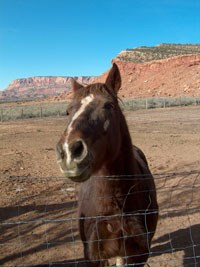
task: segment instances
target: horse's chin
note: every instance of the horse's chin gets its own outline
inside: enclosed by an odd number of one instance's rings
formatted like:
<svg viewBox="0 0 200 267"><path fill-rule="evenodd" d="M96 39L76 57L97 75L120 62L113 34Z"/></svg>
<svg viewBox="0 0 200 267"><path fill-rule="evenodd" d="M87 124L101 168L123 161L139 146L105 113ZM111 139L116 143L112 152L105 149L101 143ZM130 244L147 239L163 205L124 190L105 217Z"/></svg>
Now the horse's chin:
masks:
<svg viewBox="0 0 200 267"><path fill-rule="evenodd" d="M67 178L68 178L74 182L83 182L89 179L92 173L92 170L90 166L88 166L83 169L79 169L69 170L63 171L64 176Z"/></svg>
<svg viewBox="0 0 200 267"><path fill-rule="evenodd" d="M75 160L70 162L70 164L67 164L66 162L66 158L62 159L58 159L57 162L60 168L60 170L65 177L68 178L74 182L83 182L89 179L91 175L92 175L94 162L93 157L91 153L88 153L85 158L81 161L79 162L75 161Z"/></svg>

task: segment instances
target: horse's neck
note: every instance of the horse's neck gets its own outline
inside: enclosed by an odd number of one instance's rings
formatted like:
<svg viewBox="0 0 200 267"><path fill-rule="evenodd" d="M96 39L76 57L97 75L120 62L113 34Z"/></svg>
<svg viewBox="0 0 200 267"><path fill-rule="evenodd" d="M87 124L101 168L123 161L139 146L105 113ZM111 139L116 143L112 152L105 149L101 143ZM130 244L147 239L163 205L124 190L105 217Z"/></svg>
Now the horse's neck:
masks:
<svg viewBox="0 0 200 267"><path fill-rule="evenodd" d="M134 174L137 167L136 161L135 161L133 153L133 148L130 134L128 128L127 124L123 115L122 114L121 125L121 143L118 155L115 159L115 160L105 164L100 171L101 174L109 176L110 175L121 175L119 176L125 175Z"/></svg>
<svg viewBox="0 0 200 267"><path fill-rule="evenodd" d="M115 161L113 165L113 167L119 166L120 168L118 171L116 168L116 172L117 170L119 174L131 174L133 171L134 159L132 145L131 137L129 131L126 121L123 115L121 115L121 127L120 125L121 133L121 145L118 156Z"/></svg>
<svg viewBox="0 0 200 267"><path fill-rule="evenodd" d="M134 165L134 160L132 148L132 144L130 139L129 132L128 135L123 137L120 152L114 161L109 164L105 164L98 173L97 176L100 176L100 179L93 177L93 182L90 184L93 184L93 192L97 200L96 211L99 214L107 214L120 213L123 208L124 202L124 196L126 196L129 190L132 190L134 186L133 181L129 180L130 176L126 181L127 176L133 174L135 170Z"/></svg>
<svg viewBox="0 0 200 267"><path fill-rule="evenodd" d="M134 180L126 179L128 175L132 175L136 174L137 170L137 163L135 163L131 139L125 120L124 121L125 124L121 126L121 143L118 155L114 160L110 162L106 162L98 172L93 175L90 180L87 181L83 187L90 188L88 191L92 194L91 199L94 197L96 201L95 209L97 214L108 214L119 213L123 206L124 202L124 198L129 190L132 190L137 184L134 185Z"/></svg>

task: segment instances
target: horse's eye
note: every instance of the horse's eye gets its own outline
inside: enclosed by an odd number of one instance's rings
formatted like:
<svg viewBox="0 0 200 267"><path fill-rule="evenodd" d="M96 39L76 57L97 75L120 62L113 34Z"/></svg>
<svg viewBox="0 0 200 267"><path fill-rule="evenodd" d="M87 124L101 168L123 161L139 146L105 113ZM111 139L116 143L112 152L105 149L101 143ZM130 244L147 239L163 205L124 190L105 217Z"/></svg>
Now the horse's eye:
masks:
<svg viewBox="0 0 200 267"><path fill-rule="evenodd" d="M69 113L70 115L68 108L66 111L66 115L69 116Z"/></svg>
<svg viewBox="0 0 200 267"><path fill-rule="evenodd" d="M113 108L114 108L114 104L111 102L106 102L104 105L104 109L109 110Z"/></svg>

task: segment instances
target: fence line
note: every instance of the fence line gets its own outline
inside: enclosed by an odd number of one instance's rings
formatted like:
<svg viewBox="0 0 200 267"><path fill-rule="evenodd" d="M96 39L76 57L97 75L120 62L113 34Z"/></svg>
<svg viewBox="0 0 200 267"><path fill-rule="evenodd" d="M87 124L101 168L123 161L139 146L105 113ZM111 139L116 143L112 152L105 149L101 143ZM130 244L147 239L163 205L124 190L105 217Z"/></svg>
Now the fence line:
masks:
<svg viewBox="0 0 200 267"><path fill-rule="evenodd" d="M63 177L34 177L0 176L1 189L0 208L0 266L8 267L11 266L35 266L39 267L56 266L78 266L83 267L87 266L89 262L82 258L82 244L79 237L77 225L80 219L76 213L79 187L79 184L74 183ZM189 266L200 267L200 226L199 222L200 210L200 170L194 170L189 172L169 173L156 173L154 174L158 197L160 218L152 246L148 263L152 267L185 267ZM106 216L88 217L97 221L103 219L107 219L125 216L131 216L134 214L131 213L127 214L117 214ZM95 179L116 179L116 176L99 176ZM129 175L125 176L123 174L124 183L131 178ZM141 215L141 211L136 211L133 216ZM114 237L107 241L115 240L118 238ZM152 210L145 212L157 212Z"/></svg>
<svg viewBox="0 0 200 267"><path fill-rule="evenodd" d="M64 116L66 113L66 109L68 104L69 103L65 102L60 103L58 102L59 103L37 104L22 105L14 106L16 105L10 106L2 106L1 109L1 118L0 116L1 122L12 120L17 120L31 118L39 118L55 116Z"/></svg>
<svg viewBox="0 0 200 267"><path fill-rule="evenodd" d="M125 109L132 110L143 109L162 108L174 107L183 106L199 105L200 103L200 97L189 97L181 96L179 97L158 97L144 98L130 99L126 99L122 102L124 102Z"/></svg>
<svg viewBox="0 0 200 267"><path fill-rule="evenodd" d="M1 122L11 120L30 118L39 118L51 116L64 116L66 113L66 108L69 102L58 102L56 103L47 103L33 104L17 106L5 106L1 105L1 109L0 116ZM123 99L121 105L122 109L129 110L147 109L158 108L163 108L179 106L200 105L200 97L178 97L174 98L170 97L161 97L159 98L151 98Z"/></svg>

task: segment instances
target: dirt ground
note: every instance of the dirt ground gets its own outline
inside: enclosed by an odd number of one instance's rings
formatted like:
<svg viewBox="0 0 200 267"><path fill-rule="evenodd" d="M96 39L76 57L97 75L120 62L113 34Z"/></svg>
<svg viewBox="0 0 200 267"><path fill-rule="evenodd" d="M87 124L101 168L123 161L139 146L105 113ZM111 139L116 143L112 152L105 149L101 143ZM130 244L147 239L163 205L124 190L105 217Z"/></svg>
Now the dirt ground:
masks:
<svg viewBox="0 0 200 267"><path fill-rule="evenodd" d="M62 177L56 163L54 147L65 127L65 118L44 118L0 123L0 255L0 266L87 266L82 258L82 245L80 241L77 226L77 217L76 213L78 185L73 183ZM143 110L126 112L126 115L134 144L140 147L145 153L156 182L160 212L160 217L157 229L152 245L151 256L148 261L151 267L172 267L200 266L200 182L200 107L182 107L180 108Z"/></svg>

